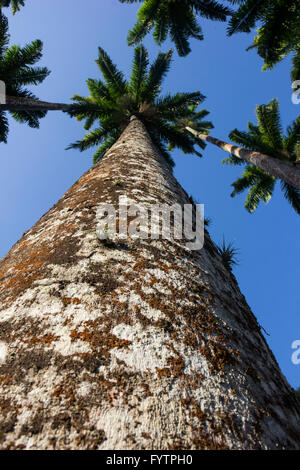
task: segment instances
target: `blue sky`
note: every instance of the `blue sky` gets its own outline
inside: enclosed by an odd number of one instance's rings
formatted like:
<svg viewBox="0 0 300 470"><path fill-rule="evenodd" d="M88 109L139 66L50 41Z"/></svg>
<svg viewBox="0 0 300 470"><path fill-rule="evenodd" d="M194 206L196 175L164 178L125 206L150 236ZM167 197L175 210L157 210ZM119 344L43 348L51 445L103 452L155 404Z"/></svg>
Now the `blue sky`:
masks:
<svg viewBox="0 0 300 470"><path fill-rule="evenodd" d="M230 185L241 172L241 168L232 168L221 165L221 160L228 155L209 144L202 159L174 151L175 174L182 186L200 203L205 204L206 215L212 219L210 232L214 242L221 243L223 235L240 249L240 264L234 270L241 289L259 322L268 333L267 340L289 382L295 387L300 387L300 367L291 363L292 341L300 339L299 318L299 237L300 219L283 197L278 186L272 201L267 205L263 205L251 216L243 207L245 195L232 199ZM44 42L44 54L41 64L46 65L52 72L42 85L33 90L43 100L67 103L74 94L87 95L86 79L100 77L96 64L97 48L100 44L126 74L130 71L133 51L125 42L128 29L133 25L138 4L122 4L117 0L31 0L15 17L9 16L11 43L24 44L38 38ZM207 98L203 106L211 112L210 118L216 127L211 134L225 140L233 128L246 129L247 120L255 121L255 106L269 102L273 98L279 98L284 128L300 113L300 107L291 103L290 60L286 60L270 72L261 72L262 62L254 51L246 52L246 47L251 44L252 35L237 35L227 39L225 25L202 20L205 41L192 41L192 53L186 58L179 58L175 52L172 68L165 82L164 92L200 90ZM62 113L50 112L37 131L11 121L8 145L0 144L0 259L4 256L15 242L37 221L92 164L92 150L81 153L74 150L65 151L67 145L83 136L83 126ZM153 60L159 49L149 36L144 42ZM167 50L171 45L167 42L161 49Z"/></svg>

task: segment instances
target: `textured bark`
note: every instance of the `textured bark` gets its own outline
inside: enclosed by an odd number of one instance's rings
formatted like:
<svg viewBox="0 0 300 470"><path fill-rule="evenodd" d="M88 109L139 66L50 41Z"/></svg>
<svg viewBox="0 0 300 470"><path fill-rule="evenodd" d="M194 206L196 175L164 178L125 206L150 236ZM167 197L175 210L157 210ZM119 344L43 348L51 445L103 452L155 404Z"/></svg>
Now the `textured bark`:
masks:
<svg viewBox="0 0 300 470"><path fill-rule="evenodd" d="M282 180L300 190L300 165L287 162L255 151L251 151L241 147L234 146L214 137L198 133L193 129L187 126L187 130L203 140L211 143L219 147L223 150L239 158L248 162L248 163L258 167L273 176Z"/></svg>
<svg viewBox="0 0 300 470"><path fill-rule="evenodd" d="M263 337L259 325L241 293L232 273L226 270L206 231L204 249L197 252L187 251L184 242L171 240L120 240L117 236L112 243L101 242L96 235L96 212L100 202L117 204L121 193L140 204L185 204L191 202L152 143L143 125L134 119L120 138L99 163L92 167L38 223L24 235L0 263L0 414L0 448L53 449L257 449L298 448L300 441L300 414L296 399Z"/></svg>
<svg viewBox="0 0 300 470"><path fill-rule="evenodd" d="M30 99L28 98L18 97L6 96L6 104L0 104L0 111L9 111L13 112L18 111L46 111L57 110L66 111L69 109L70 105L59 103L53 103Z"/></svg>

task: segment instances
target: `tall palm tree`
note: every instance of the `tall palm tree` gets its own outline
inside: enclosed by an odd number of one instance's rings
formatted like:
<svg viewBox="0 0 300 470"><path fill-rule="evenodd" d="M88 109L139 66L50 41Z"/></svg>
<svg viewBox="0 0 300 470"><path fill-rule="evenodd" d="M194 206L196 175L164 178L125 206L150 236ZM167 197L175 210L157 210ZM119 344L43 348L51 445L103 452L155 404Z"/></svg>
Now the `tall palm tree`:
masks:
<svg viewBox="0 0 300 470"><path fill-rule="evenodd" d="M0 104L0 142L7 142L7 138L9 129L6 115L6 111L9 111L13 118L20 123L25 123L34 128L39 128L39 120L45 116L48 110L66 110L69 106L57 103L49 103L41 101L30 91L26 87L29 85L37 85L43 82L50 72L46 67L41 67L33 66L42 58L42 49L43 45L40 40L36 40L28 44L23 48L16 45L8 46L9 39L7 18L0 12L0 80L5 83L6 92L5 103Z"/></svg>
<svg viewBox="0 0 300 470"><path fill-rule="evenodd" d="M245 208L250 212L255 211L260 201L269 202L273 194L276 181L279 179L284 196L299 215L300 212L300 117L295 120L287 129L285 136L280 122L279 103L274 99L267 105L262 105L255 108L258 120L258 126L248 122L248 132L240 131L236 129L231 132L229 136L232 141L244 147L238 148L209 136L202 136L204 140L215 144L232 155L223 162L229 165L246 165L245 171L239 179L232 184L234 190L231 195L232 197L248 189L248 196L245 203ZM199 133L194 133L200 137Z"/></svg>
<svg viewBox="0 0 300 470"><path fill-rule="evenodd" d="M300 79L300 19L299 2L295 0L231 0L232 3L239 4L239 7L230 20L228 29L229 35L238 32L245 32L249 33L258 23L259 25L253 46L257 49L258 54L264 59L264 69L270 69L290 53L294 53L293 62L292 79L296 80Z"/></svg>
<svg viewBox="0 0 300 470"><path fill-rule="evenodd" d="M160 97L162 81L169 69L172 57L172 51L165 53L160 53L150 68L147 51L141 44L135 50L131 76L129 81L125 80L124 76L117 68L103 48L99 48L99 56L96 61L105 81L92 79L86 80L90 93L90 97L75 96L73 99L75 103L68 111L71 116L77 116L79 121L86 119L85 129L89 131L83 139L73 144L68 148L77 148L82 151L94 146L98 147L94 156L95 164L117 140L128 125L132 116L136 116L146 127L152 140L172 167L173 162L167 148L169 143L169 150L177 147L185 153L201 155L195 148L196 143L203 149L205 145L202 140L190 134L185 128L184 124L192 121L199 131L207 133L213 126L211 122L202 120L209 114L206 110L197 111L198 106L205 98L199 91L191 93L176 93L173 97L169 94ZM91 130L95 123L100 126Z"/></svg>
<svg viewBox="0 0 300 470"><path fill-rule="evenodd" d="M203 39L202 29L197 19L198 16L213 20L226 21L226 17L231 14L231 10L214 0L172 0L168 1L152 0L119 0L123 3L132 3L138 1L145 1L139 10L137 22L134 27L129 33L128 38L129 45L138 44L153 27L154 29L153 37L159 45L163 43L169 34L172 40L175 43L179 56L186 56L190 51L189 38L194 38L199 40Z"/></svg>
<svg viewBox="0 0 300 470"><path fill-rule="evenodd" d="M156 135L176 145L182 142L189 149L193 142L184 135L179 143L178 131L171 133L173 114L185 115L185 103L199 98L157 98L151 103L149 93L156 97L162 72L167 70L171 54L159 55L146 78L145 66L139 66L128 84L100 48L99 64L106 81L105 85L88 80L93 95L88 99L78 99L70 113L92 120L100 118L102 130L113 139L111 120L121 129L128 124L118 139L97 162L32 229L27 232L0 263L0 449L141 449L257 449L300 448L300 410L298 400L282 374L262 334L261 329L239 289L228 263L205 231L205 244L201 250L191 250L186 243L188 235L181 239L171 236L157 239L123 236L119 232L111 233L107 241L98 235L99 208L108 204L116 208L116 226L128 226L117 207L121 196L139 207L147 208L189 205L190 199L174 177ZM149 96L143 107L136 104L136 93L127 91L129 85L135 90L143 89L143 96ZM134 69L140 62L135 59L146 52L140 46L135 53ZM130 211L127 222L129 226L137 221ZM167 114L170 100L174 104L171 119ZM158 229L160 221L154 220L151 228ZM94 140L98 144L99 129Z"/></svg>
<svg viewBox="0 0 300 470"><path fill-rule="evenodd" d="M20 10L21 7L25 5L25 0L0 0L0 11L2 7L7 7L11 6L13 14Z"/></svg>

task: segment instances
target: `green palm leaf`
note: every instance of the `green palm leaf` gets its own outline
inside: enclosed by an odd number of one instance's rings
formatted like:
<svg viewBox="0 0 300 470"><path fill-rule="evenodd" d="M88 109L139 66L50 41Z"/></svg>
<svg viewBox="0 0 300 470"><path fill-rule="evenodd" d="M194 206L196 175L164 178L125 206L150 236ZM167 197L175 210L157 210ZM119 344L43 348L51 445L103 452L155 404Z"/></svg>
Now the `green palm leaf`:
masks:
<svg viewBox="0 0 300 470"><path fill-rule="evenodd" d="M25 4L25 0L0 0L0 9L4 7L8 7L11 6L13 14L20 10L21 6L24 6Z"/></svg>
<svg viewBox="0 0 300 470"><path fill-rule="evenodd" d="M249 32L256 26L258 26L254 44L249 48L256 48L257 52L264 60L264 70L272 68L285 57L292 52L295 52L294 61L294 67L292 73L292 80L299 79L300 30L300 17L299 4L298 0L229 0L239 6L229 22L228 35L238 32Z"/></svg>
<svg viewBox="0 0 300 470"><path fill-rule="evenodd" d="M300 215L300 190L297 189L283 181L281 181L281 187L285 197L292 206L296 212Z"/></svg>
<svg viewBox="0 0 300 470"><path fill-rule="evenodd" d="M127 89L127 85L123 75L117 68L113 63L107 53L99 46L99 57L96 61L99 67L106 82L106 85L111 96L116 97L120 96L125 93L126 93Z"/></svg>
<svg viewBox="0 0 300 470"><path fill-rule="evenodd" d="M173 53L172 49L166 53L159 53L157 58L151 66L141 94L141 99L144 101L148 101L153 102L156 97L157 97L161 90L162 83L170 68Z"/></svg>
<svg viewBox="0 0 300 470"><path fill-rule="evenodd" d="M278 150L282 149L283 132L280 121L279 107L279 103L274 99L267 105L261 105L256 108L256 112L258 120L258 124L261 131L263 138L268 145Z"/></svg>
<svg viewBox="0 0 300 470"><path fill-rule="evenodd" d="M231 14L231 10L215 0L178 0L174 1L148 0L120 0L121 3L133 3L139 1L143 3L138 12L137 21L128 35L128 41L129 45L139 44L151 29L155 29L153 35L154 39L159 45L163 43L169 34L177 49L179 55L184 56L190 52L189 38L194 38L199 40L203 39L201 27L198 21L198 17L202 17L213 20L222 21L226 21L226 17Z"/></svg>
<svg viewBox="0 0 300 470"><path fill-rule="evenodd" d="M139 102L142 86L146 80L148 67L149 63L148 57L148 53L144 46L141 45L135 49L134 55L134 59L132 67L132 73L129 84L129 88L131 92L136 96L136 101Z"/></svg>

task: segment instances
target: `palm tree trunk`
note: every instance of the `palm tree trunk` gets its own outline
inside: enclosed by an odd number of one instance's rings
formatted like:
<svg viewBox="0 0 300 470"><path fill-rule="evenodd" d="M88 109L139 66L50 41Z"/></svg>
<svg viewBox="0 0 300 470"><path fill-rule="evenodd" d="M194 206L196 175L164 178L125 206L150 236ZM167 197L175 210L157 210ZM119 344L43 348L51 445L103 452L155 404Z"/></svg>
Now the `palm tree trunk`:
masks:
<svg viewBox="0 0 300 470"><path fill-rule="evenodd" d="M69 109L70 105L58 103L51 103L32 99L28 98L18 97L6 96L6 104L0 104L0 111L9 111L13 112L18 111L44 111L57 110L66 111Z"/></svg>
<svg viewBox="0 0 300 470"><path fill-rule="evenodd" d="M174 177L139 120L134 118L117 142L98 163L79 179L55 206L17 243L0 263L0 412L2 416L0 427L0 448L53 449L255 449L300 448L300 414L298 402L267 345L256 320L239 289L233 274L226 270L207 232L203 250L189 251L182 240L146 240L114 237L112 242L100 241L96 234L97 220L96 214L100 203L117 204L122 194L139 204L189 204L189 198Z"/></svg>
<svg viewBox="0 0 300 470"><path fill-rule="evenodd" d="M229 144L219 139L199 133L190 127L185 128L194 135L205 141L209 142L219 147L223 150L239 158L248 162L248 163L258 167L273 176L282 180L300 190L300 166L287 162L278 159L258 152L249 150Z"/></svg>

